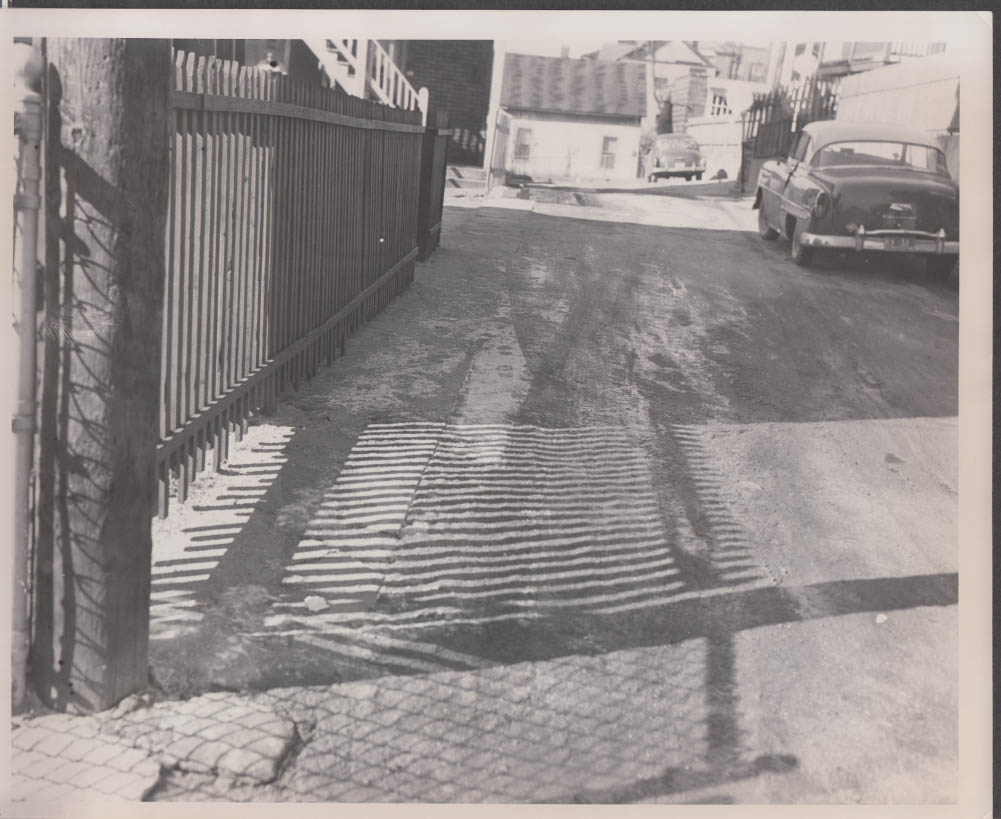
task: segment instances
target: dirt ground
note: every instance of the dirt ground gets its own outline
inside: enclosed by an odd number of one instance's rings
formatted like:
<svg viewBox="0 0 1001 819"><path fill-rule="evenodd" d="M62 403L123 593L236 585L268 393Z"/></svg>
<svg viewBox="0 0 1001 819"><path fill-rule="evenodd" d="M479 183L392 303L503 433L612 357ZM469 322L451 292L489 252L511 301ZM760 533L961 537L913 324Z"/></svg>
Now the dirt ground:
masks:
<svg viewBox="0 0 1001 819"><path fill-rule="evenodd" d="M749 200L717 186L652 185L642 191L547 189L509 198L455 201L446 209L442 245L400 298L349 341L345 356L252 427L221 475L203 475L189 500L155 525L152 674L165 696L184 697L211 690L273 690L340 684L352 703L399 690L396 702L442 690L438 719L491 735L496 719L519 726L517 750L488 767L475 791L463 792L471 759L400 730L396 739L441 787L411 792L386 760L309 778L310 745L267 796L280 799L475 801L942 802L957 798L957 291L925 273L920 261L826 258L807 271L789 262L787 243L761 241ZM590 750L577 767L538 759L524 749L536 730ZM463 718L462 674L496 686L495 705ZM364 756L367 741L352 733L349 745ZM180 786L163 798L191 796ZM551 737L532 747L561 747Z"/></svg>

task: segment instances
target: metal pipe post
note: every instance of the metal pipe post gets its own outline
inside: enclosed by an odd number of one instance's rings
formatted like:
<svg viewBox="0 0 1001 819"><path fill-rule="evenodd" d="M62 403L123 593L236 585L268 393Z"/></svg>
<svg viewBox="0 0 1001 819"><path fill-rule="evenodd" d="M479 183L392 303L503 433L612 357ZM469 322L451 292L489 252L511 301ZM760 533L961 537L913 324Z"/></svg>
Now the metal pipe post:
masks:
<svg viewBox="0 0 1001 819"><path fill-rule="evenodd" d="M15 710L23 703L26 691L26 669L30 635L30 621L28 607L28 560L31 478L33 461L36 377L36 280L38 223L40 200L42 113L42 98L38 91L42 69L30 45L21 43L15 47L24 52L18 71L15 99L19 100L20 108L15 115L15 128L19 141L19 189L14 198L14 209L20 228L20 260L17 271L21 305L18 329L20 340L18 399L12 426L16 439L16 463L14 525L14 548L12 648L12 706Z"/></svg>

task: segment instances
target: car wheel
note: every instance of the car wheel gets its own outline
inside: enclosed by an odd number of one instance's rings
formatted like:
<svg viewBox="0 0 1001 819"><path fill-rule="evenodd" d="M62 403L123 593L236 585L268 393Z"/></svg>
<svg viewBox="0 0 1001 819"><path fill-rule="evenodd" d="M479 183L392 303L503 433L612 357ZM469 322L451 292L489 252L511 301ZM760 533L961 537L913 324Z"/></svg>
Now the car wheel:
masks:
<svg viewBox="0 0 1001 819"><path fill-rule="evenodd" d="M758 221L758 227L761 238L767 241L773 241L777 239L779 235L777 231L770 227L768 223L765 215L763 203L759 206Z"/></svg>
<svg viewBox="0 0 1001 819"><path fill-rule="evenodd" d="M702 173L696 173L695 175L695 179L696 181L700 181L702 179L703 175Z"/></svg>
<svg viewBox="0 0 1001 819"><path fill-rule="evenodd" d="M926 269L929 274L938 278L947 278L951 273L954 266L958 264L958 257L950 255L946 256L933 255L925 258Z"/></svg>
<svg viewBox="0 0 1001 819"><path fill-rule="evenodd" d="M684 177L685 181L691 181L692 177L692 175L690 174L685 174Z"/></svg>
<svg viewBox="0 0 1001 819"><path fill-rule="evenodd" d="M801 240L801 234L806 231L806 222L797 220L791 240L791 258L796 265L804 267L811 265L814 253L814 249L802 245Z"/></svg>

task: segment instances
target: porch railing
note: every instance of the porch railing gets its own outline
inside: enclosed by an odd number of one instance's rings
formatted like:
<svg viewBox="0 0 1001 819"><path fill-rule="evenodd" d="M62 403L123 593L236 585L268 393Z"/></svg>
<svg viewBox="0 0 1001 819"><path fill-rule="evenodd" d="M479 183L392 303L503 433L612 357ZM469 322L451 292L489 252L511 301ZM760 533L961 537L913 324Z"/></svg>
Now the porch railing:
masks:
<svg viewBox="0 0 1001 819"><path fill-rule="evenodd" d="M370 94L384 104L395 108L426 111L428 102L409 81L385 49L376 40L342 39L327 39L306 39L307 45L319 56L328 74L349 93L358 97L367 98Z"/></svg>

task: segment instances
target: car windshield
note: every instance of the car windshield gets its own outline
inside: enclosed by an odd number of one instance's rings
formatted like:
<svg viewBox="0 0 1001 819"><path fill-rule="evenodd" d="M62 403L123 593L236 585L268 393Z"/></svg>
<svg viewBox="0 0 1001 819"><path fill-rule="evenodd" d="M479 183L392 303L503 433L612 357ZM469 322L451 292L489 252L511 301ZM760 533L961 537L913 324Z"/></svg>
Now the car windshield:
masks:
<svg viewBox="0 0 1001 819"><path fill-rule="evenodd" d="M904 166L921 170L944 174L948 174L946 161L942 152L932 147L896 141L854 141L833 143L819 150L814 160L815 167L826 167L850 165Z"/></svg>
<svg viewBox="0 0 1001 819"><path fill-rule="evenodd" d="M697 150L698 146L693 138L685 136L680 136L662 135L657 138L656 147L661 150L667 150L671 151L680 150Z"/></svg>

